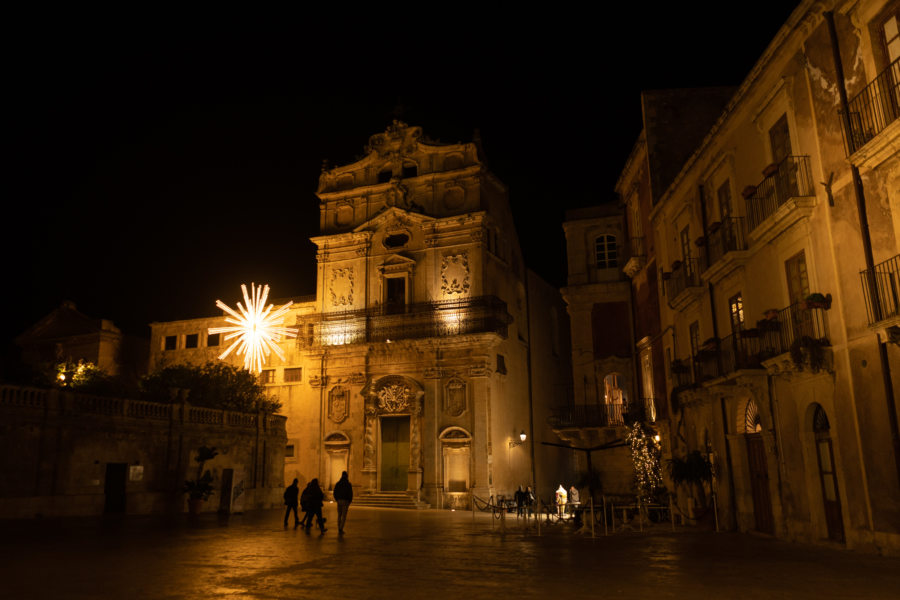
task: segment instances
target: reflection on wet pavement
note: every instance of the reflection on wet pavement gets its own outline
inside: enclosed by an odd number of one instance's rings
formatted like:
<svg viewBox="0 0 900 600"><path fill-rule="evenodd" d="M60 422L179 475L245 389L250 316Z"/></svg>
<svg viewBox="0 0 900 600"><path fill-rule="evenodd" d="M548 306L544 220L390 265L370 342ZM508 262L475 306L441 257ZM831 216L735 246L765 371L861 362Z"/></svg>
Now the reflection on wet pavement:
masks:
<svg viewBox="0 0 900 600"><path fill-rule="evenodd" d="M567 524L544 529L540 537L510 517L504 534L489 515L438 511L410 511L351 507L346 536L281 527L281 511L261 511L222 519L208 514L191 521L187 516L15 521L1 522L0 555L4 598L314 598L325 600L344 598L442 598L461 595L465 600L576 597L663 598L892 598L900 588L900 559L865 555L845 550L792 544L750 535L660 529L647 533L631 533L595 538L574 534ZM325 515L334 518L334 506L328 506Z"/></svg>

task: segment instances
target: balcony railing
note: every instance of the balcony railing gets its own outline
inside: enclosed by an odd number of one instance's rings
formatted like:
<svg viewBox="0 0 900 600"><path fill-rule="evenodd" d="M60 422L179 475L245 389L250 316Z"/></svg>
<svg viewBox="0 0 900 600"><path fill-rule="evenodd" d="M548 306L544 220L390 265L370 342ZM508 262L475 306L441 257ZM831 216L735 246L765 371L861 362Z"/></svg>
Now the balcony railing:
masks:
<svg viewBox="0 0 900 600"><path fill-rule="evenodd" d="M848 155L855 152L882 131L900 116L900 58L893 62L849 102L849 117L850 133L846 132L846 124L842 118L842 129Z"/></svg>
<svg viewBox="0 0 900 600"><path fill-rule="evenodd" d="M900 254L875 266L873 271L865 270L860 273L865 299L868 321L869 325L891 318L900 317Z"/></svg>
<svg viewBox="0 0 900 600"><path fill-rule="evenodd" d="M556 429L624 426L624 404L604 404L602 405L580 405L554 408L548 420L549 425Z"/></svg>
<svg viewBox="0 0 900 600"><path fill-rule="evenodd" d="M708 259L704 261L703 270L705 270L714 264L729 252L745 250L746 244L745 223L742 217L731 217L722 220L716 229L707 234L706 238Z"/></svg>
<svg viewBox="0 0 900 600"><path fill-rule="evenodd" d="M699 261L695 258L688 258L672 270L670 277L666 282L666 292L670 303L675 298L689 287L696 287L701 285L699 274Z"/></svg>
<svg viewBox="0 0 900 600"><path fill-rule="evenodd" d="M493 332L506 338L508 326L512 319L507 310L506 303L492 295L449 301L420 303L404 305L384 305L361 310L324 313L299 317L297 323L299 328L298 343L299 347L331 346L362 343L383 342L406 339L418 339Z"/></svg>
<svg viewBox="0 0 900 600"><path fill-rule="evenodd" d="M815 196L815 192L812 181L809 160L809 156L787 156L779 163L776 170L767 176L747 199L747 210L749 229L751 232L792 198Z"/></svg>

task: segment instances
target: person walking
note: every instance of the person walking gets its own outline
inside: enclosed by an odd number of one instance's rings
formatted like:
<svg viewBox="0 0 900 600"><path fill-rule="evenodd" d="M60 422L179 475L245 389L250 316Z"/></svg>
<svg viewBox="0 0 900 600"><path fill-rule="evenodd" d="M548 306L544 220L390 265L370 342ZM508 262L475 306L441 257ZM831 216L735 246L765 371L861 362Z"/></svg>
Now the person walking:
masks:
<svg viewBox="0 0 900 600"><path fill-rule="evenodd" d="M338 517L338 533L342 535L348 512L350 503L352 502L353 494L352 484L349 481L347 472L343 471L341 477L334 487L333 492L333 496L337 503Z"/></svg>
<svg viewBox="0 0 900 600"><path fill-rule="evenodd" d="M298 480L296 477L292 483L285 490L283 496L286 509L284 517L284 528L287 528L289 516L292 510L294 515L295 527L299 526L300 522L298 514L298 497L299 493Z"/></svg>
<svg viewBox="0 0 900 600"><path fill-rule="evenodd" d="M313 521L313 517L316 517L317 523L323 534L326 531L325 524L326 519L322 517L322 510L324 495L319 485L317 478L313 478L309 483L301 495L300 502L305 515L302 521L307 532L312 527Z"/></svg>
<svg viewBox="0 0 900 600"><path fill-rule="evenodd" d="M516 503L517 518L524 514L525 502L525 493L521 485L520 485L514 495L515 505Z"/></svg>

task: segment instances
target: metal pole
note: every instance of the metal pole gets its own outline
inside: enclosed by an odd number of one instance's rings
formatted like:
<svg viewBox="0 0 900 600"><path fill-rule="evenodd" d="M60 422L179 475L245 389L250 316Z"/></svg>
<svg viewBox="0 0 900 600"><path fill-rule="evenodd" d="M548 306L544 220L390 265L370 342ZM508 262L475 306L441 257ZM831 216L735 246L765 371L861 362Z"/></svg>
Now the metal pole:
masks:
<svg viewBox="0 0 900 600"><path fill-rule="evenodd" d="M717 494L713 494L713 503L715 522L715 529L718 534L719 531L719 525L717 505Z"/></svg>
<svg viewBox="0 0 900 600"><path fill-rule="evenodd" d="M591 496L590 501L590 508L591 530L591 537L594 538L595 536L595 527L594 504L593 499Z"/></svg>
<svg viewBox="0 0 900 600"><path fill-rule="evenodd" d="M605 494L603 497L603 507L604 529L604 535L607 536L609 535L608 526L606 499Z"/></svg>
<svg viewBox="0 0 900 600"><path fill-rule="evenodd" d="M505 507L501 506L500 515L501 529L501 533L505 534L506 532L506 524L505 526L506 516L505 518L506 512Z"/></svg>
<svg viewBox="0 0 900 600"><path fill-rule="evenodd" d="M883 314L875 279L874 260L869 230L863 184L857 167L850 162L851 173L856 200L865 260L868 275L867 280L871 294L874 317L880 321ZM886 344L876 336L887 405L888 425L892 441L895 464L898 479L900 483L900 428L894 396L890 365ZM825 11L823 15L828 25L837 79L837 87L842 110L842 117L848 140L848 151L852 149L852 132L850 121L850 109L845 86L845 81L833 11Z"/></svg>
<svg viewBox="0 0 900 600"><path fill-rule="evenodd" d="M615 504L611 502L610 506L611 510L610 509L611 521L611 529L614 534L615 530Z"/></svg>

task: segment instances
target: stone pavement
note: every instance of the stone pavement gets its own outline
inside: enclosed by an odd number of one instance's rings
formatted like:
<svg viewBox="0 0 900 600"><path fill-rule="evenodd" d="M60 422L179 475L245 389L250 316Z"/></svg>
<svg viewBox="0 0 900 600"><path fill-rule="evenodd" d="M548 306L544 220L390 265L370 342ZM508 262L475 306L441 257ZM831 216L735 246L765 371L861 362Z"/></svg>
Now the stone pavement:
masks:
<svg viewBox="0 0 900 600"><path fill-rule="evenodd" d="M345 536L337 535L335 505L326 503L329 531L324 534L282 528L282 511L259 511L222 519L215 515L164 517L91 518L0 522L0 599L133 598L313 598L320 600L367 598L441 599L464 598L569 600L595 598L900 598L900 559L866 555L844 550L793 544L751 535L659 529L649 533L629 533L593 539L573 534L569 525L556 525L538 535L518 529L513 515L504 534L488 514L459 512L376 509L351 506Z"/></svg>

